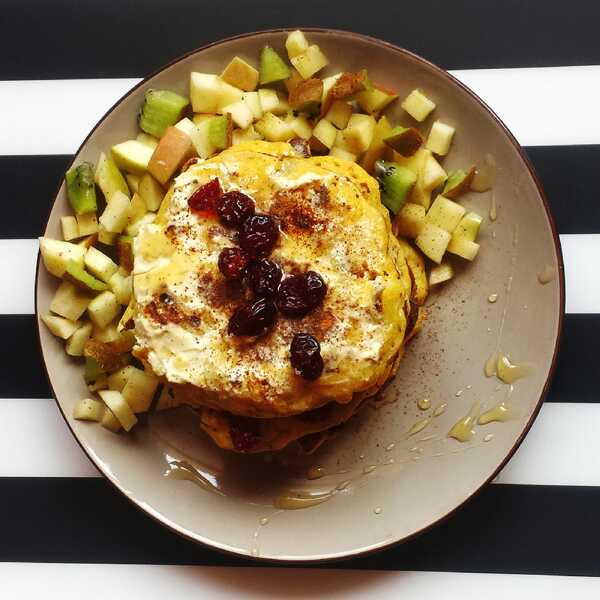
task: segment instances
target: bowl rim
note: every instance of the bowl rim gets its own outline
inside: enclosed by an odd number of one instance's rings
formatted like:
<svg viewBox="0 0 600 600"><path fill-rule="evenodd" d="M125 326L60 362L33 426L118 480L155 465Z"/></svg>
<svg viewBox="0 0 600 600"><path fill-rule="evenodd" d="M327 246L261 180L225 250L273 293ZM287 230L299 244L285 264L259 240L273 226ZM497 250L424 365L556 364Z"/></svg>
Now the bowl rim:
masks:
<svg viewBox="0 0 600 600"><path fill-rule="evenodd" d="M89 460L118 493L163 527L186 539L236 559L244 559L257 565L273 564L284 565L299 565L332 563L362 558L383 550L389 550L401 544L408 542L447 520L479 494L498 474L513 456L531 428L540 411L555 373L559 349L562 337L565 312L565 287L564 264L560 240L545 192L530 160L517 140L497 114L473 91L447 71L419 55L385 40L347 30L322 27L282 27L249 32L227 37L205 44L175 58L145 77L115 101L91 129L73 155L73 160L68 163L67 170L71 168L84 145L116 107L135 91L146 84L152 78L180 62L206 49L233 41L265 34L283 34L299 29L305 32L326 34L364 41L408 57L432 70L468 95L488 113L518 154L531 176L542 202L551 230L558 267L559 301L558 325L551 363L543 388L530 417L513 445L491 474L473 491L458 504L443 515L432 520L411 534L396 540L380 542L348 551L310 556L293 557L257 556L242 553L229 545L194 534L127 493L118 479L102 467L77 436L59 402L50 377L42 345L39 309L37 302L41 256L39 248L36 263L34 293L34 304L37 329L37 340L46 378L53 398L67 426L77 443ZM47 230L50 217L63 183L61 179L47 214L43 231Z"/></svg>

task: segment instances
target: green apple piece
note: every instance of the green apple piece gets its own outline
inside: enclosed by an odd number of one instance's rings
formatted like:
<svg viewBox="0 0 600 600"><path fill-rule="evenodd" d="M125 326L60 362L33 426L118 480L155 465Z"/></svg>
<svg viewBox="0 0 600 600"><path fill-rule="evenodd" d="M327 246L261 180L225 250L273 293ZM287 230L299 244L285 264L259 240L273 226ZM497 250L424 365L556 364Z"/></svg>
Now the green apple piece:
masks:
<svg viewBox="0 0 600 600"><path fill-rule="evenodd" d="M461 169L450 172L442 193L448 198L455 199L470 190L471 183L475 175L476 169L473 167L467 172Z"/></svg>
<svg viewBox="0 0 600 600"><path fill-rule="evenodd" d="M299 30L296 30L288 34L285 44L289 60L303 53L308 49L309 45L303 32Z"/></svg>
<svg viewBox="0 0 600 600"><path fill-rule="evenodd" d="M120 306L113 292L107 290L92 299L87 308L91 321L98 327L103 328L109 325L118 315Z"/></svg>
<svg viewBox="0 0 600 600"><path fill-rule="evenodd" d="M96 194L94 182L94 172L92 164L88 162L84 162L68 170L65 176L67 188L67 195L73 211L77 214L83 214L89 212L95 212L97 208Z"/></svg>
<svg viewBox="0 0 600 600"><path fill-rule="evenodd" d="M146 206L149 211L157 211L162 203L165 193L160 184L148 173L141 178L138 190L139 195L142 197Z"/></svg>
<svg viewBox="0 0 600 600"><path fill-rule="evenodd" d="M242 129L245 129L251 125L254 119L254 115L246 102L240 100L224 107L221 111L224 114L230 114L233 122L236 126Z"/></svg>
<svg viewBox="0 0 600 600"><path fill-rule="evenodd" d="M423 138L417 129L410 127L404 127L399 125L394 127L384 141L387 145L400 154L406 157L414 155L415 153L423 143Z"/></svg>
<svg viewBox="0 0 600 600"><path fill-rule="evenodd" d="M447 174L429 150L423 164L423 169L420 174L422 183L424 189L430 191L441 185L447 178Z"/></svg>
<svg viewBox="0 0 600 600"><path fill-rule="evenodd" d="M425 222L426 214L426 210L424 206L414 203L406 202L397 215L394 224L394 231L400 236L411 239L415 239L420 234Z"/></svg>
<svg viewBox="0 0 600 600"><path fill-rule="evenodd" d="M263 114L263 109L262 109L259 95L257 91L253 91L244 93L242 100L246 103L252 114L253 120L257 120L261 118Z"/></svg>
<svg viewBox="0 0 600 600"><path fill-rule="evenodd" d="M76 219L77 221L79 236L88 236L94 234L98 232L98 221L97 216L95 212L91 212L80 215L77 215Z"/></svg>
<svg viewBox="0 0 600 600"><path fill-rule="evenodd" d="M471 241L475 241L479 233L480 227L483 220L481 216L474 212L468 212L461 220L455 230L453 235Z"/></svg>
<svg viewBox="0 0 600 600"><path fill-rule="evenodd" d="M255 125L255 129L268 141L276 142L279 141L287 141L293 137L294 137L295 133L290 124L280 118L272 113L268 112L263 115L263 116Z"/></svg>
<svg viewBox="0 0 600 600"><path fill-rule="evenodd" d="M287 79L290 75L290 68L273 48L267 45L262 49L260 57L259 76L259 83L263 85Z"/></svg>
<svg viewBox="0 0 600 600"><path fill-rule="evenodd" d="M356 162L357 158L357 155L350 152L340 147L335 146L330 150L329 155L331 156L352 162Z"/></svg>
<svg viewBox="0 0 600 600"><path fill-rule="evenodd" d="M428 98L418 89L414 89L404 100L401 105L404 110L417 121L420 122L424 121L427 117L436 107L435 103Z"/></svg>
<svg viewBox="0 0 600 600"><path fill-rule="evenodd" d="M373 138L369 147L360 160L360 164L368 173L372 174L373 172L375 162L380 159L383 158L386 153L389 153L389 149L384 140L388 135L392 128L386 116L385 115L380 118L375 127Z"/></svg>
<svg viewBox="0 0 600 600"><path fill-rule="evenodd" d="M84 381L88 384L95 382L98 378L104 375L104 371L99 362L92 358L86 356L84 366Z"/></svg>
<svg viewBox="0 0 600 600"><path fill-rule="evenodd" d="M80 326L68 339L65 347L66 353L72 356L84 356L84 351L85 343L90 339L92 331L92 324L88 322Z"/></svg>
<svg viewBox="0 0 600 600"><path fill-rule="evenodd" d="M478 253L480 246L479 244L463 237L455 233L452 236L449 242L447 249L448 252L455 254L469 261L473 261Z"/></svg>
<svg viewBox="0 0 600 600"><path fill-rule="evenodd" d="M72 336L78 328L80 324L59 316L47 314L40 317L52 334L64 340L65 340Z"/></svg>
<svg viewBox="0 0 600 600"><path fill-rule="evenodd" d="M318 45L310 45L305 51L290 59L292 64L304 79L308 79L320 70L326 66L329 62L327 58L320 49ZM289 75L289 68L288 70L288 77Z"/></svg>
<svg viewBox="0 0 600 600"><path fill-rule="evenodd" d="M132 285L132 278L130 275L126 276L117 271L111 277L109 281L109 285L116 297L118 302L124 306L128 305L131 299L133 290Z"/></svg>
<svg viewBox="0 0 600 600"><path fill-rule="evenodd" d="M139 175L144 174L147 170L150 159L154 150L147 145L136 140L129 140L115 145L111 148L111 152L113 159L119 168L125 171Z"/></svg>
<svg viewBox="0 0 600 600"><path fill-rule="evenodd" d="M390 103L398 98L398 95L394 92L373 84L371 88L357 93L354 97L361 109L370 114L377 113L387 107Z"/></svg>
<svg viewBox="0 0 600 600"><path fill-rule="evenodd" d="M43 237L39 239L41 256L45 267L51 274L57 277L62 277L70 261L74 261L83 266L83 260L86 251L84 247L68 242Z"/></svg>
<svg viewBox="0 0 600 600"><path fill-rule="evenodd" d="M373 139L375 130L376 122L373 116L355 113L350 118L347 126L344 131L344 135L353 152L360 154L368 149Z"/></svg>
<svg viewBox="0 0 600 600"><path fill-rule="evenodd" d="M426 221L435 225L451 233L455 230L465 213L465 209L459 204L448 199L441 195L438 195L427 212Z"/></svg>
<svg viewBox="0 0 600 600"><path fill-rule="evenodd" d="M455 132L455 128L438 120L432 125L426 144L427 148L439 156L445 156L448 152Z"/></svg>
<svg viewBox="0 0 600 600"><path fill-rule="evenodd" d="M419 234L415 240L415 243L423 253L435 263L440 264L452 236L445 230L431 223L425 222Z"/></svg>
<svg viewBox="0 0 600 600"><path fill-rule="evenodd" d="M89 272L107 284L111 277L118 269L118 265L109 257L94 247L89 247L84 258L84 263Z"/></svg>
<svg viewBox="0 0 600 600"><path fill-rule="evenodd" d="M281 94L274 90L265 88L260 88L258 92L259 99L263 113L270 112L274 114L279 115L287 113L291 108L287 100Z"/></svg>
<svg viewBox="0 0 600 600"><path fill-rule="evenodd" d="M221 81L216 74L193 72L190 75L190 95L193 111L196 113L216 113L219 103L221 92Z"/></svg>
<svg viewBox="0 0 600 600"><path fill-rule="evenodd" d="M137 422L137 418L123 397L121 393L115 390L102 390L98 392L99 396L117 419L125 431L129 431Z"/></svg>
<svg viewBox="0 0 600 600"><path fill-rule="evenodd" d="M237 88L247 91L251 91L255 89L258 83L259 77L259 72L252 66L238 56L235 56L230 62L221 74L220 78L227 83Z"/></svg>
<svg viewBox="0 0 600 600"><path fill-rule="evenodd" d="M454 274L454 270L452 266L449 262L444 261L438 265L434 265L431 269L429 277L429 285L431 286L438 285L453 278Z"/></svg>
<svg viewBox="0 0 600 600"><path fill-rule="evenodd" d="M311 150L314 154L327 154L334 145L337 137L337 130L331 122L326 119L321 119L314 128L309 142Z"/></svg>
<svg viewBox="0 0 600 600"><path fill-rule="evenodd" d="M69 282L78 288L89 293L98 293L108 289L106 284L89 273L73 260L68 265L63 277L65 281Z"/></svg>
<svg viewBox="0 0 600 600"><path fill-rule="evenodd" d="M348 123L353 111L350 103L340 100L335 100L332 104L325 116L325 118L339 129L344 129L348 124Z"/></svg>
<svg viewBox="0 0 600 600"><path fill-rule="evenodd" d="M189 103L189 99L169 90L147 90L144 96L144 101L139 118L139 123L141 130L159 139L170 126L174 125L180 118L183 110Z"/></svg>
<svg viewBox="0 0 600 600"><path fill-rule="evenodd" d="M153 150L157 147L159 140L155 137L144 132L139 132L135 139L149 147Z"/></svg>
<svg viewBox="0 0 600 600"><path fill-rule="evenodd" d="M223 150L227 148L231 145L233 124L231 114L228 113L221 116L216 117L208 121L208 138L211 144L218 150Z"/></svg>
<svg viewBox="0 0 600 600"><path fill-rule="evenodd" d="M125 385L121 392L123 397L134 413L138 413L147 412L151 404L159 382L157 378L148 372L138 369L132 369Z"/></svg>
<svg viewBox="0 0 600 600"><path fill-rule="evenodd" d="M64 242L65 241L69 241L76 238L80 237L79 229L78 225L77 220L74 216L64 216L60 218L61 229Z"/></svg>
<svg viewBox="0 0 600 600"><path fill-rule="evenodd" d="M375 174L383 189L382 202L395 216L405 203L417 179L415 173L410 170L395 163L380 160L375 163Z"/></svg>
<svg viewBox="0 0 600 600"><path fill-rule="evenodd" d="M79 420L96 422L100 422L105 412L105 405L101 402L94 399L86 398L79 401L76 405L73 411L73 418Z"/></svg>
<svg viewBox="0 0 600 600"><path fill-rule="evenodd" d="M108 204L111 200L112 196L117 190L129 197L129 188L125 179L112 159L102 152L99 157L94 176L95 183L99 186Z"/></svg>
<svg viewBox="0 0 600 600"><path fill-rule="evenodd" d="M91 297L69 281L63 281L57 289L49 307L50 311L71 321L77 321L85 311L91 301ZM73 265L77 268L81 268L73 262L69 266Z"/></svg>

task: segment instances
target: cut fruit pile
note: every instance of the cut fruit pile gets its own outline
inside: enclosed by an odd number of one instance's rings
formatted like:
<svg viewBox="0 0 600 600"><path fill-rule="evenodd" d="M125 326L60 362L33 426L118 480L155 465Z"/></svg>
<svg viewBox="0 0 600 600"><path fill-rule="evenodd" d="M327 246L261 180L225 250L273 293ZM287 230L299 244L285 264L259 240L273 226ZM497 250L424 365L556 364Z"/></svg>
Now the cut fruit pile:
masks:
<svg viewBox="0 0 600 600"><path fill-rule="evenodd" d="M153 403L159 408L168 406L157 391L159 381L130 355L134 343L132 295L133 240L142 226L153 222L169 186L189 160L206 159L233 145L249 140L288 141L314 155L330 155L357 163L380 181L383 202L394 216L394 232L411 240L433 263L428 280L432 286L453 278L453 267L446 257L447 252L472 262L478 252L477 236L483 218L473 212L467 212L456 200L470 189L476 173L474 168L447 173L439 162L450 150L456 129L440 120L434 120L426 137L417 127L436 109L436 104L417 88L400 103L413 122L393 125L381 112L399 97L396 93L371 81L366 70L316 77L329 61L317 44L311 44L300 30L286 36L287 61L271 46L262 48L256 69L244 58L235 55L220 75L192 71L189 82L189 98L169 90L147 90L140 111L138 137L114 145L108 153L101 153L95 166L85 161L65 173L67 193L73 214L60 218L63 240L40 238L41 255L48 272L62 280L47 313L41 317L51 332L64 341L67 354L85 359L85 380L91 392L98 392L99 399L84 398L74 410L74 418L97 421L110 430L129 429L137 422L136 414L148 411Z"/></svg>

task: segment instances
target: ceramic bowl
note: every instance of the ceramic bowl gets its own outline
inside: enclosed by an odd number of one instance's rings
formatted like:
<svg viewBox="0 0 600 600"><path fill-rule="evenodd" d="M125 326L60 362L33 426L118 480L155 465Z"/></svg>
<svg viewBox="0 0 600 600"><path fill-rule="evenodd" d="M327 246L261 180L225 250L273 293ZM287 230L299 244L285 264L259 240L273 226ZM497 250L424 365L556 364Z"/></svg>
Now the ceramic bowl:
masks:
<svg viewBox="0 0 600 600"><path fill-rule="evenodd" d="M148 514L185 537L234 554L290 561L316 561L360 555L410 538L448 516L494 477L515 451L538 413L554 366L564 306L564 280L559 241L540 184L517 142L498 118L480 99L446 72L410 52L381 41L353 33L316 29L306 31L311 42L319 45L331 61L323 75L366 67L372 80L405 96L417 86L436 102L436 112L418 127L426 134L434 117L457 127L452 151L443 164L446 170L478 164L490 153L498 165L493 191L467 194L461 203L486 217L480 236L481 252L475 261L460 268L454 280L431 293L425 330L411 343L397 375L376 402L347 424L337 438L313 456L301 458L292 450L281 455L237 456L220 451L197 429L196 421L185 409L152 415L129 435L115 435L97 425L73 420L72 413L77 400L89 395L83 383L81 365L64 354L61 343L40 322L39 331L45 365L60 410L82 449L117 490ZM96 161L100 152L137 134L136 116L147 88L168 88L187 95L190 70L219 73L235 54L256 63L259 51L267 43L284 54L285 30L251 33L211 44L171 63L136 86L114 105L85 139L74 160ZM483 411L504 401L512 407L511 420L475 426L473 440L461 443L446 434L479 401ZM484 361L497 349L532 365L532 373L511 386L484 376ZM328 501L300 510L277 510L273 499L285 492L326 493L337 490ZM185 460L223 493L215 493L193 482L165 476L171 462ZM48 309L57 281L38 267L36 297L38 317ZM59 218L69 212L64 184L57 194L46 228L46 236L60 237ZM397 102L388 112L392 121L411 122ZM320 479L307 480L307 470L318 465L328 473ZM543 286L537 275L546 268L554 277ZM407 433L425 418L429 420L419 433ZM497 220L487 219L492 203L497 206ZM431 408L422 411L416 403L427 398ZM495 304L488 301L490 294L498 294Z"/></svg>

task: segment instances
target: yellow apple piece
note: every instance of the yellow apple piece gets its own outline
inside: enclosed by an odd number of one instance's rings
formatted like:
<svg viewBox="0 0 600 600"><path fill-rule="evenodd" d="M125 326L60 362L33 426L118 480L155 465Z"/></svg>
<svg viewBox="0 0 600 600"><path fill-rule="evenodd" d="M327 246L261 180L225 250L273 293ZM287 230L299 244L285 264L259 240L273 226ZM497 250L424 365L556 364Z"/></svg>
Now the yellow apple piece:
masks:
<svg viewBox="0 0 600 600"><path fill-rule="evenodd" d="M136 140L130 140L114 145L111 149L112 156L117 166L127 172L141 175L146 172L151 157L153 153L153 149L141 142Z"/></svg>
<svg viewBox="0 0 600 600"><path fill-rule="evenodd" d="M73 417L78 420L100 422L104 414L105 406L102 402L94 399L86 398L79 401L76 405L73 412Z"/></svg>
<svg viewBox="0 0 600 600"><path fill-rule="evenodd" d="M91 300L91 296L87 294L77 287L72 283L64 280L57 289L50 305L50 311L71 321L75 321L80 318L88 306Z"/></svg>
<svg viewBox="0 0 600 600"><path fill-rule="evenodd" d="M453 278L454 274L454 270L452 266L449 262L444 261L438 265L434 265L430 271L429 280L429 285L432 286L440 284Z"/></svg>
<svg viewBox="0 0 600 600"><path fill-rule="evenodd" d="M320 70L326 66L329 62L327 58L320 49L318 45L310 45L306 50L290 59L292 64L304 79L308 79Z"/></svg>
<svg viewBox="0 0 600 600"><path fill-rule="evenodd" d="M235 87L245 91L251 91L255 89L258 83L259 74L258 70L238 56L235 56L229 63L221 74L220 78L225 82Z"/></svg>
<svg viewBox="0 0 600 600"><path fill-rule="evenodd" d="M72 356L84 356L84 349L86 342L90 339L92 332L92 323L87 322L80 326L68 339L65 347L66 353Z"/></svg>
<svg viewBox="0 0 600 600"><path fill-rule="evenodd" d="M326 119L321 119L314 128L312 132L312 136L309 141L311 151L316 154L326 154L333 147L336 140L337 131L333 124Z"/></svg>
<svg viewBox="0 0 600 600"><path fill-rule="evenodd" d="M51 332L54 335L65 340L72 336L79 327L80 323L71 321L63 317L47 314L41 317L42 320Z"/></svg>
<svg viewBox="0 0 600 600"><path fill-rule="evenodd" d="M99 395L106 405L117 419L125 431L129 431L137 422L137 418L123 397L121 393L115 390L102 390L98 392Z"/></svg>
<svg viewBox="0 0 600 600"><path fill-rule="evenodd" d="M43 262L48 272L57 277L62 277L70 261L74 261L82 267L85 253L85 248L76 244L69 242L43 237L39 239L40 250Z"/></svg>
<svg viewBox="0 0 600 600"><path fill-rule="evenodd" d="M426 221L435 225L451 233L455 230L465 213L465 209L459 204L448 199L441 195L438 195L432 204L426 216Z"/></svg>
<svg viewBox="0 0 600 600"><path fill-rule="evenodd" d="M108 290L103 292L91 300L87 308L89 316L94 325L103 328L107 326L116 318L119 313L120 306L114 293Z"/></svg>
<svg viewBox="0 0 600 600"><path fill-rule="evenodd" d="M288 34L285 44L288 55L288 57L290 60L303 53L308 49L309 45L303 32L299 30L296 30Z"/></svg>
<svg viewBox="0 0 600 600"><path fill-rule="evenodd" d="M80 237L79 227L78 226L77 219L73 216L64 216L60 218L61 229L63 240L68 242L69 241ZM93 212L88 214L94 214Z"/></svg>
<svg viewBox="0 0 600 600"><path fill-rule="evenodd" d="M436 263L440 264L450 241L451 235L445 230L431 223L426 222L423 226L419 234L415 240L415 243L426 256Z"/></svg>
<svg viewBox="0 0 600 600"><path fill-rule="evenodd" d="M455 128L438 120L433 123L425 146L434 153L440 156L445 156L448 152L455 132Z"/></svg>
<svg viewBox="0 0 600 600"><path fill-rule="evenodd" d="M435 103L428 98L418 89L414 89L404 100L401 104L402 108L412 117L419 122L424 121L427 117L436 107Z"/></svg>
<svg viewBox="0 0 600 600"><path fill-rule="evenodd" d="M406 237L414 240L420 233L425 223L426 211L425 207L416 203L407 202L399 211L394 222L394 231L400 236Z"/></svg>

